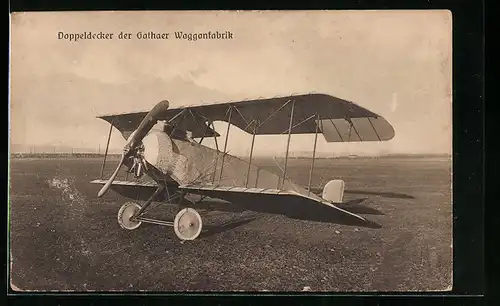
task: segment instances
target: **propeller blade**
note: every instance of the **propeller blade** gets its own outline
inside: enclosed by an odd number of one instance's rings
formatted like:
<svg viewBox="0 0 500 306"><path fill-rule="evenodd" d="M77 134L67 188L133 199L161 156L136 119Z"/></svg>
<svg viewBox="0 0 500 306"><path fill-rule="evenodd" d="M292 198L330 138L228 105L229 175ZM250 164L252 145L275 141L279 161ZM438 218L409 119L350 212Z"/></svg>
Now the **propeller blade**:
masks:
<svg viewBox="0 0 500 306"><path fill-rule="evenodd" d="M107 191L116 177L120 169L124 162L125 158L125 154L122 154L121 159L117 167L112 175L106 183L100 190L98 194L98 198L102 197Z"/></svg>
<svg viewBox="0 0 500 306"><path fill-rule="evenodd" d="M135 132L131 136L126 146L130 147L127 151L122 154L121 159L116 169L112 175L106 183L100 190L97 197L102 197L108 190L112 183L116 177L121 167L124 163L127 156L129 152L133 152L134 149L142 140L162 116L165 115L169 107L169 102L165 100L155 105L148 113L141 122Z"/></svg>
<svg viewBox="0 0 500 306"><path fill-rule="evenodd" d="M165 114L169 107L169 102L165 100L155 105L151 110L144 118L141 122L136 130L130 138L128 143L132 149L133 148L140 143L140 142L157 122Z"/></svg>

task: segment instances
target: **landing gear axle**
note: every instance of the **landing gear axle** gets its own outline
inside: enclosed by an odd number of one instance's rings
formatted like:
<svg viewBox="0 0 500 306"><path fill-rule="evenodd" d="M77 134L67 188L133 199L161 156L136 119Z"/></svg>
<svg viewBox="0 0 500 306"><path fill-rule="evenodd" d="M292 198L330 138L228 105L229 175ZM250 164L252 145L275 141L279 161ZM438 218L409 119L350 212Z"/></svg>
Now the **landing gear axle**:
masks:
<svg viewBox="0 0 500 306"><path fill-rule="evenodd" d="M133 202L126 202L120 209L118 213L118 223L121 228L129 230L137 229L143 222L159 225L174 227L174 231L178 238L182 240L194 240L200 235L203 224L200 214L194 208L184 208L177 213L173 222L143 217L144 207L142 207L138 204Z"/></svg>

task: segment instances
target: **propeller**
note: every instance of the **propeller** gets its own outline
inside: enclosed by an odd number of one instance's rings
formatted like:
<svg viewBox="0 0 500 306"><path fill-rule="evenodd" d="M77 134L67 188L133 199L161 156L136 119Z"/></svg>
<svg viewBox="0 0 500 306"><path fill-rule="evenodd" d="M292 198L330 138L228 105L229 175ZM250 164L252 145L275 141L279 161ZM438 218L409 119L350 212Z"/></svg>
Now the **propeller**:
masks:
<svg viewBox="0 0 500 306"><path fill-rule="evenodd" d="M142 140L157 122L159 120L164 116L169 107L169 102L165 100L155 105L150 111L144 118L139 125L135 132L131 134L125 146L119 163L117 167L111 176L106 183L100 190L97 197L102 197L108 190L112 183L116 177L121 167L125 162L128 157L135 152L136 147L138 147Z"/></svg>

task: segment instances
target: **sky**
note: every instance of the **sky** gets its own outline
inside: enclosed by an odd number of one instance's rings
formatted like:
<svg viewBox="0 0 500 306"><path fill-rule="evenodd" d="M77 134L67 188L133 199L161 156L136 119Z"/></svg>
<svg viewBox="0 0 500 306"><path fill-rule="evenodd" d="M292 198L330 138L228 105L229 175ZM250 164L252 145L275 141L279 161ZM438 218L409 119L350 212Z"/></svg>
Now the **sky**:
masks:
<svg viewBox="0 0 500 306"><path fill-rule="evenodd" d="M168 99L172 107L202 102L236 101L250 98L280 96L298 93L321 92L351 101L386 118L395 128L395 137L388 142L328 143L319 136L318 151L322 154L342 155L349 154L368 155L410 153L450 154L452 146L451 30L452 18L449 11L359 11L205 12L52 12L15 13L11 15L11 55L10 135L12 144L47 145L97 148L105 146L109 127L105 121L96 118L99 114L119 113L148 110L161 100ZM232 31L232 40L138 40L135 33L149 31L165 33L183 32ZM286 136L258 136L255 143L255 154L281 154L286 148ZM115 33L113 40L82 40L75 42L58 38L58 32L80 33L85 31ZM228 149L235 154L246 154L250 148L251 136L232 128ZM291 151L312 151L314 135L292 135ZM110 146L111 150L120 150L126 141L114 129ZM121 31L132 33L131 40L118 40L117 36ZM225 123L216 123L216 128L224 140Z"/></svg>

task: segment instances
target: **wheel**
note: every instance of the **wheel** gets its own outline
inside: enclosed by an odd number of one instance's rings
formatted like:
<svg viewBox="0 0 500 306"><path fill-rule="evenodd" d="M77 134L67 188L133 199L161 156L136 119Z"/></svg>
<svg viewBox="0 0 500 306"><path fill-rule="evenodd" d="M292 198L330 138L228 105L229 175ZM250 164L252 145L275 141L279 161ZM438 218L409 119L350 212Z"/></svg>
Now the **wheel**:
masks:
<svg viewBox="0 0 500 306"><path fill-rule="evenodd" d="M177 214L174 220L174 230L177 236L182 240L193 240L197 238L200 234L202 229L202 220L199 214L195 209L191 208L184 208Z"/></svg>
<svg viewBox="0 0 500 306"><path fill-rule="evenodd" d="M138 221L133 221L129 219L136 214L141 208L141 206L136 203L132 202L126 202L120 209L118 213L118 222L121 228L129 230L133 230L137 228L141 225L142 222Z"/></svg>

